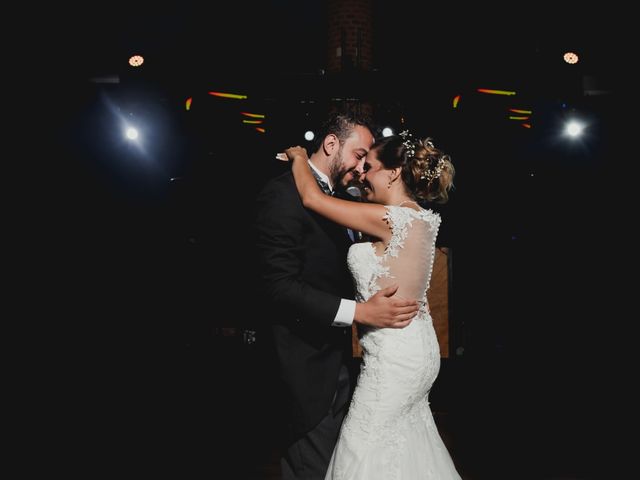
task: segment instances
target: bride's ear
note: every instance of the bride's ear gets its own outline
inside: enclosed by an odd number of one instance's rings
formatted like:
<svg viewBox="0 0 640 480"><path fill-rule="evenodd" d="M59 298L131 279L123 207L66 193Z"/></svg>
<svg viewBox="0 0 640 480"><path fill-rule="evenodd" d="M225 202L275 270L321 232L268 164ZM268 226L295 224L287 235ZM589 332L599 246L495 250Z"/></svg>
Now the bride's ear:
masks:
<svg viewBox="0 0 640 480"><path fill-rule="evenodd" d="M322 144L324 152L327 156L331 156L336 150L339 146L339 141L336 135L332 134L328 134L324 139Z"/></svg>
<svg viewBox="0 0 640 480"><path fill-rule="evenodd" d="M399 178L401 173L401 168L399 167L397 167L390 170L390 184L394 182Z"/></svg>

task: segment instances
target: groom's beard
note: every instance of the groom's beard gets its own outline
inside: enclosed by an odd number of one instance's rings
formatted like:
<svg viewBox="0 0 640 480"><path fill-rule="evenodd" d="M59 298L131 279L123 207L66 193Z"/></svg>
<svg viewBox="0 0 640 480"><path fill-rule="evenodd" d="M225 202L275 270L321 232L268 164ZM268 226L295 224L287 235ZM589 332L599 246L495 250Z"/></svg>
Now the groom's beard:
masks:
<svg viewBox="0 0 640 480"><path fill-rule="evenodd" d="M342 193L346 192L348 188L354 186L360 189L360 183L357 179L357 175L353 175L350 171L345 172L335 184L335 190Z"/></svg>
<svg viewBox="0 0 640 480"><path fill-rule="evenodd" d="M355 167L350 169L345 169L343 164L342 153L342 149L340 149L335 158L334 161L330 167L330 174L333 187L336 192L346 192L346 189L350 186L356 186L360 189L360 181L359 183L360 174L355 169Z"/></svg>

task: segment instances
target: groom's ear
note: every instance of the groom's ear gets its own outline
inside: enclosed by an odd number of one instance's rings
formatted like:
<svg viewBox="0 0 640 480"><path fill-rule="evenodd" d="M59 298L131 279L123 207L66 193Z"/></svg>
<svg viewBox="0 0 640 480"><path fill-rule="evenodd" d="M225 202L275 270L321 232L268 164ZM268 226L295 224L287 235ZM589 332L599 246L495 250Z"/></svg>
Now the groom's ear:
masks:
<svg viewBox="0 0 640 480"><path fill-rule="evenodd" d="M325 155L330 156L336 151L339 146L339 140L335 134L328 134L324 139L322 144Z"/></svg>

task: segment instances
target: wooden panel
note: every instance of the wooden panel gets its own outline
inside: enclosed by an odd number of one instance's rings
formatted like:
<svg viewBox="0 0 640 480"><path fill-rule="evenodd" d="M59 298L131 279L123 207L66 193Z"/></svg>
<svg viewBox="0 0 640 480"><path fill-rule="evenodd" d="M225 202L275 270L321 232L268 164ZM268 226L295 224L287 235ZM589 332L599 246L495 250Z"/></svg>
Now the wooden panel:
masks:
<svg viewBox="0 0 640 480"><path fill-rule="evenodd" d="M446 247L441 247L436 249L435 259L434 264L430 287L427 293L427 297L434 326L440 347L441 358L449 358L450 354L449 349L449 257L449 249Z"/></svg>

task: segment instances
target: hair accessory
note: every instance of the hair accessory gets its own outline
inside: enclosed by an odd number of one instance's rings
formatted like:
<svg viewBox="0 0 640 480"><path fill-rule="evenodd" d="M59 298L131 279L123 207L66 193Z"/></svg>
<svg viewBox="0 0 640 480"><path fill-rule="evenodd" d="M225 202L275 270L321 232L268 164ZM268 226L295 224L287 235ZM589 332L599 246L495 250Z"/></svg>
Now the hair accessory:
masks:
<svg viewBox="0 0 640 480"><path fill-rule="evenodd" d="M415 144L413 140L413 135L407 130L403 130L399 134L403 139L403 144L408 158L412 158L415 154Z"/></svg>
<svg viewBox="0 0 640 480"><path fill-rule="evenodd" d="M427 180L427 184L430 184L434 180L439 177L445 165L446 156L442 154L439 158L435 168L431 169L427 168L426 170L420 177L421 180Z"/></svg>
<svg viewBox="0 0 640 480"><path fill-rule="evenodd" d="M421 141L419 140L414 140L413 136L407 129L398 134L403 138L403 144L408 159L409 158L413 158L417 147L423 147L432 149L436 149L436 148L431 138L427 138ZM428 166L420 176L420 180L427 180L427 184L429 184L439 177L445 165L447 156L445 155L440 155L434 168L432 169Z"/></svg>

